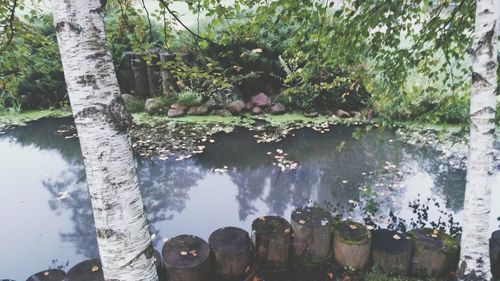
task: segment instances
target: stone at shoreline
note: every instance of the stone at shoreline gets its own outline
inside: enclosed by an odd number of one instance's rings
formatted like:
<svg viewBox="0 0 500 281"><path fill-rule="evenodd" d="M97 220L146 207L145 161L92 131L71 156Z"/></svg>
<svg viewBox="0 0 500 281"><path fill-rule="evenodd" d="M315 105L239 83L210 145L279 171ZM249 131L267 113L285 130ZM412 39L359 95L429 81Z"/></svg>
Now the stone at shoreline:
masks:
<svg viewBox="0 0 500 281"><path fill-rule="evenodd" d="M343 110L337 110L336 115L337 117L342 118L348 118L352 116L347 112Z"/></svg>
<svg viewBox="0 0 500 281"><path fill-rule="evenodd" d="M216 101L212 99L210 99L206 102L205 102L204 106L209 110L210 110L214 109L218 107L218 105Z"/></svg>
<svg viewBox="0 0 500 281"><path fill-rule="evenodd" d="M357 118L361 116L361 112L357 111L349 111L349 114L353 117Z"/></svg>
<svg viewBox="0 0 500 281"><path fill-rule="evenodd" d="M232 114L240 114L245 108L245 104L244 102L240 100L237 100L232 102L227 106L227 108Z"/></svg>
<svg viewBox="0 0 500 281"><path fill-rule="evenodd" d="M258 107L264 107L273 105L271 100L266 94L262 93L258 93L258 94L253 96L251 99L251 100L253 104L254 105Z"/></svg>
<svg viewBox="0 0 500 281"><path fill-rule="evenodd" d="M159 105L155 99L151 98L149 99L147 99L145 103L145 107L146 112L150 113L154 113L159 111Z"/></svg>
<svg viewBox="0 0 500 281"><path fill-rule="evenodd" d="M207 115L209 113L209 109L204 105L200 106L198 108L198 115Z"/></svg>
<svg viewBox="0 0 500 281"><path fill-rule="evenodd" d="M245 104L245 108L247 111L251 111L253 107L253 102L250 101Z"/></svg>
<svg viewBox="0 0 500 281"><path fill-rule="evenodd" d="M180 109L185 110L186 108L186 106L176 103L173 104L169 107L172 109Z"/></svg>
<svg viewBox="0 0 500 281"><path fill-rule="evenodd" d="M225 109L222 109L217 111L217 115L221 116L222 117L228 117L233 116L231 112L229 110Z"/></svg>
<svg viewBox="0 0 500 281"><path fill-rule="evenodd" d="M275 103L271 108L271 114L278 115L278 114L282 114L286 112L286 108L283 104L279 103Z"/></svg>
<svg viewBox="0 0 500 281"><path fill-rule="evenodd" d="M253 113L251 114L258 115L262 113L263 113L263 112L262 108L258 107L253 107L255 108L252 108L251 112Z"/></svg>
<svg viewBox="0 0 500 281"><path fill-rule="evenodd" d="M127 103L132 101L136 98L132 95L128 94L122 94L121 96L125 104L127 104Z"/></svg>
<svg viewBox="0 0 500 281"><path fill-rule="evenodd" d="M305 111L304 114L305 117L313 118L318 116L319 114L319 112L315 110L307 110L309 111Z"/></svg>
<svg viewBox="0 0 500 281"><path fill-rule="evenodd" d="M189 115L199 115L198 110L199 108L194 106L192 107L191 107L188 109L186 114Z"/></svg>
<svg viewBox="0 0 500 281"><path fill-rule="evenodd" d="M185 109L181 109L171 108L168 111L168 117L180 117L184 115L185 113Z"/></svg>

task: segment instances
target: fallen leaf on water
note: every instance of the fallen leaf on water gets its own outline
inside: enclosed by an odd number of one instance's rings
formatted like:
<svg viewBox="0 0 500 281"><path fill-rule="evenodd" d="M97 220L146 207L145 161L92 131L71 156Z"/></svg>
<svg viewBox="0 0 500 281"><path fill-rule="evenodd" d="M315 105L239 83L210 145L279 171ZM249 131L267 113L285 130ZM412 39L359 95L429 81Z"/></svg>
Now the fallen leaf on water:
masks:
<svg viewBox="0 0 500 281"><path fill-rule="evenodd" d="M332 272L328 272L327 275L329 279L333 279L334 275Z"/></svg>
<svg viewBox="0 0 500 281"><path fill-rule="evenodd" d="M290 229L288 228L284 230L285 233L289 233L290 231Z"/></svg>
<svg viewBox="0 0 500 281"><path fill-rule="evenodd" d="M250 270L250 266L247 266L245 270L245 272L248 272Z"/></svg>
<svg viewBox="0 0 500 281"><path fill-rule="evenodd" d="M192 250L188 252L193 256L197 256L198 255L196 251L197 250Z"/></svg>
<svg viewBox="0 0 500 281"><path fill-rule="evenodd" d="M300 224L304 224L307 222L304 220L299 220L298 223Z"/></svg>
<svg viewBox="0 0 500 281"><path fill-rule="evenodd" d="M356 227L358 226L351 224L349 225L350 229L354 230L358 228Z"/></svg>
<svg viewBox="0 0 500 281"><path fill-rule="evenodd" d="M45 277L46 276L49 276L50 272L48 271L47 271L43 273Z"/></svg>
<svg viewBox="0 0 500 281"><path fill-rule="evenodd" d="M180 254L180 255L185 256L189 253L185 251L181 251Z"/></svg>
<svg viewBox="0 0 500 281"><path fill-rule="evenodd" d="M396 235L393 235L393 238L396 240L400 240L401 238L398 234L394 234Z"/></svg>
<svg viewBox="0 0 500 281"><path fill-rule="evenodd" d="M99 270L99 267L94 265L91 269L91 272L95 272Z"/></svg>
<svg viewBox="0 0 500 281"><path fill-rule="evenodd" d="M373 226L369 225L365 227L368 229L366 230L372 230L375 228Z"/></svg>
<svg viewBox="0 0 500 281"><path fill-rule="evenodd" d="M259 277L255 276L254 276L252 280L253 281L261 281L261 279Z"/></svg>
<svg viewBox="0 0 500 281"><path fill-rule="evenodd" d="M262 216L257 219L260 221L265 221L265 217Z"/></svg>

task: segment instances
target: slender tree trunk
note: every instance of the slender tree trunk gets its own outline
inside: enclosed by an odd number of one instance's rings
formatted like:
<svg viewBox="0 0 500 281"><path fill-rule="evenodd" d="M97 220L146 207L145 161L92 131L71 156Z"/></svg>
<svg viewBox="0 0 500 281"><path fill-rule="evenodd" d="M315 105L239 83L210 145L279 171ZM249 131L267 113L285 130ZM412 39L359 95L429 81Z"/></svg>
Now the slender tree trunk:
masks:
<svg viewBox="0 0 500 281"><path fill-rule="evenodd" d="M54 20L68 91L81 145L92 204L99 250L106 280L149 281L158 280L155 269L152 244L139 189L128 130L131 123L131 118L124 108L111 58L105 38L103 17L100 0L52 0Z"/></svg>
<svg viewBox="0 0 500 281"><path fill-rule="evenodd" d="M459 280L490 280L491 278L488 242L489 234L490 197L493 171L493 147L495 131L495 121L496 99L495 95L496 85L497 53L496 49L497 33L496 22L497 18L494 0L477 0L474 40L472 48L472 80L470 118L471 122L470 127L469 156L468 160L467 177L463 217L463 231L461 245L461 255L459 265Z"/></svg>

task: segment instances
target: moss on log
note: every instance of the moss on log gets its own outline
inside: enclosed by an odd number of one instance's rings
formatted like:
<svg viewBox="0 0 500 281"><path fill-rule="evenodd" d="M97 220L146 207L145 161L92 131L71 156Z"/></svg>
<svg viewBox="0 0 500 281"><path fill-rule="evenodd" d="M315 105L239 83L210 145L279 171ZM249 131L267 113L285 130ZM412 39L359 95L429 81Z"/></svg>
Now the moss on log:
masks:
<svg viewBox="0 0 500 281"><path fill-rule="evenodd" d="M288 265L291 228L290 224L284 218L276 216L266 216L255 219L252 224L252 237L255 247L256 262L259 268L265 271L276 272L281 272L286 270Z"/></svg>
<svg viewBox="0 0 500 281"><path fill-rule="evenodd" d="M392 230L384 229L378 229L373 232L372 251L371 260L375 267L386 273L408 274L410 269L410 264L412 252L412 242L408 236L404 234Z"/></svg>
<svg viewBox="0 0 500 281"><path fill-rule="evenodd" d="M351 221L341 221L334 224L333 237L333 249L335 261L340 265L344 267L351 267L360 270L365 268L370 258L371 240L371 232L362 224Z"/></svg>

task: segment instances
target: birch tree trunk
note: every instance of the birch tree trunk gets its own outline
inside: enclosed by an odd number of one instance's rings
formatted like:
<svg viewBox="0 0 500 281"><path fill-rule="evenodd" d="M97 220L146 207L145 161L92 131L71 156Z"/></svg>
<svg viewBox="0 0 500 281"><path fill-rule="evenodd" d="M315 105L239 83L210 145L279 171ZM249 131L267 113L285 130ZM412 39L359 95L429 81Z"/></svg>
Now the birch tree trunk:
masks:
<svg viewBox="0 0 500 281"><path fill-rule="evenodd" d="M105 38L103 17L100 0L52 0L53 15L67 87L80 141L92 204L98 244L104 273L106 280L135 281L158 281L154 263L152 243L140 193L128 130L131 123L131 117L124 109L114 68Z"/></svg>
<svg viewBox="0 0 500 281"><path fill-rule="evenodd" d="M459 280L491 280L488 242L489 238L489 219L491 203L490 199L493 169L493 147L495 131L496 87L497 52L496 48L497 34L496 22L497 18L494 0L477 0L474 40L472 48L472 80L470 118L470 132L469 151L463 219L463 230L461 244L461 253L459 265Z"/></svg>

